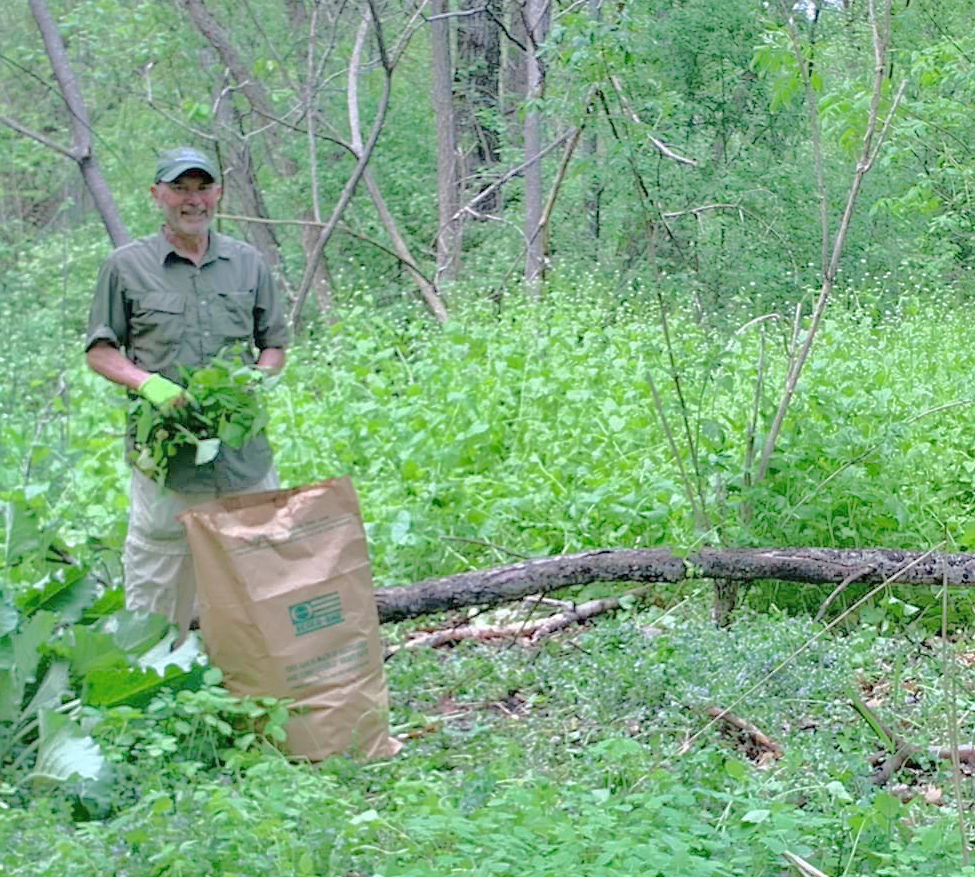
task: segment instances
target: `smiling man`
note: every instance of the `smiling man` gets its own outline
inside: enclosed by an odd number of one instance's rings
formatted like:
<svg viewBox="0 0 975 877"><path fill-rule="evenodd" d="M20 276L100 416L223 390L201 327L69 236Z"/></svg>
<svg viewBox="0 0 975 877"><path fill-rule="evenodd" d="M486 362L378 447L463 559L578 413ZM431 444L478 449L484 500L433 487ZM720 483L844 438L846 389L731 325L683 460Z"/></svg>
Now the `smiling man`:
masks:
<svg viewBox="0 0 975 877"><path fill-rule="evenodd" d="M187 146L160 154L150 192L164 219L160 231L112 251L100 270L91 310L85 354L91 369L161 408L186 403L179 366L201 366L233 345L260 369L273 373L283 368L288 334L282 305L264 258L250 245L210 230L222 191L218 167L208 155ZM263 432L238 450L223 445L215 459L197 466L192 446L183 446L169 464L165 489L133 468L131 478L130 515L123 559L127 608L164 614L185 632L194 613L195 587L192 563L183 527L175 516L190 505L220 496L278 487L270 446Z"/></svg>

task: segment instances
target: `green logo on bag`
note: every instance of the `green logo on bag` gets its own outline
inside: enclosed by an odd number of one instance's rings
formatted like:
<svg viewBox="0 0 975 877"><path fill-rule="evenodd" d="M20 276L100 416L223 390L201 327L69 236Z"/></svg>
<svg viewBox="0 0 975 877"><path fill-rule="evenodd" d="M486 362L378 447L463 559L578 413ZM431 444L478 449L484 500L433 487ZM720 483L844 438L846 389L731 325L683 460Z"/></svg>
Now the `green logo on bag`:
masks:
<svg viewBox="0 0 975 877"><path fill-rule="evenodd" d="M289 612L296 636L298 636L340 623L343 619L341 601L338 593L332 592L289 606Z"/></svg>

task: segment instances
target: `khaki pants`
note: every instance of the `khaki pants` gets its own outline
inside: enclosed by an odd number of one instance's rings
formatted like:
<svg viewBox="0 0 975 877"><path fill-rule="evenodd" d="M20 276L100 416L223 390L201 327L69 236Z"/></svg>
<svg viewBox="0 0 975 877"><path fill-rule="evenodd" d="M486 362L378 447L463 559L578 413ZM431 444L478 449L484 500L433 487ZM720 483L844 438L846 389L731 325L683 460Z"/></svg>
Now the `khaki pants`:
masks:
<svg viewBox="0 0 975 877"><path fill-rule="evenodd" d="M130 491L130 515L123 555L125 603L127 609L161 614L178 625L181 635L185 635L192 619L197 616L196 584L192 559L183 524L176 519L177 515L190 506L217 498L213 493L178 493L161 487L137 470L133 470ZM277 474L273 466L264 479L243 490L220 496L226 496L277 489L280 485Z"/></svg>

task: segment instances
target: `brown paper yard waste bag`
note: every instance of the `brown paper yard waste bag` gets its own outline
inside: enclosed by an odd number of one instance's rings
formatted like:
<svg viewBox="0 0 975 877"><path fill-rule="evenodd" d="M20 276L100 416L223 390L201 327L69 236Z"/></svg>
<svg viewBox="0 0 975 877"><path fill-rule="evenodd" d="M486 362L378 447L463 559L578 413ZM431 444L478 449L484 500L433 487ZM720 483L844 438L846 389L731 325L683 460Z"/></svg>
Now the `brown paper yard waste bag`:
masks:
<svg viewBox="0 0 975 877"><path fill-rule="evenodd" d="M395 754L400 745L389 736L387 691L369 555L356 494L350 478L342 477L294 488L228 497L195 505L178 516L186 527L197 580L201 633L212 663L223 671L227 687L236 693L294 698L286 745L291 754L317 760L344 750L370 758Z"/></svg>

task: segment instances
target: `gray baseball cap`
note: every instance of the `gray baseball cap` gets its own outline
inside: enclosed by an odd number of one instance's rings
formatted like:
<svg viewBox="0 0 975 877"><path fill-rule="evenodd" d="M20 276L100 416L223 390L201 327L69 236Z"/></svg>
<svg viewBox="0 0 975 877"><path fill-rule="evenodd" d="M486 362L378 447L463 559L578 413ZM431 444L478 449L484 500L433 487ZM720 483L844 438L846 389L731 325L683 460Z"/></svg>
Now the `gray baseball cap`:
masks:
<svg viewBox="0 0 975 877"><path fill-rule="evenodd" d="M209 175L214 181L218 181L220 176L216 165L210 157L191 147L184 146L168 150L160 154L157 162L154 182L172 182L184 173L190 170L200 170Z"/></svg>

